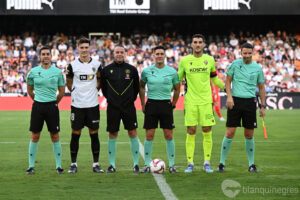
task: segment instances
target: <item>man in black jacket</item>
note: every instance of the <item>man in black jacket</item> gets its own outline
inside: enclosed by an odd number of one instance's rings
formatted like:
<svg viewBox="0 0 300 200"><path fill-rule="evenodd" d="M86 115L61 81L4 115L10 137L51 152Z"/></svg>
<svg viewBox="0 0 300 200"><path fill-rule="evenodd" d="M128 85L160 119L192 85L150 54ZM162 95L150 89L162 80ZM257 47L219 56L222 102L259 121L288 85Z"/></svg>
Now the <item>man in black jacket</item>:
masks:
<svg viewBox="0 0 300 200"><path fill-rule="evenodd" d="M133 172L138 173L139 171L138 160L139 162L139 143L136 130L137 124L136 110L134 105L134 101L136 100L139 89L139 78L137 69L133 66L129 64L124 62L125 52L124 47L120 46L116 46L114 50L114 62L103 69L101 75L101 86L103 94L106 97L108 105L107 108L107 130L109 133L108 147L109 159L110 165L107 170L107 173L113 173L116 171L115 166L116 140L118 133L121 119L123 121L124 127L127 131L130 138L131 148L134 164Z"/></svg>

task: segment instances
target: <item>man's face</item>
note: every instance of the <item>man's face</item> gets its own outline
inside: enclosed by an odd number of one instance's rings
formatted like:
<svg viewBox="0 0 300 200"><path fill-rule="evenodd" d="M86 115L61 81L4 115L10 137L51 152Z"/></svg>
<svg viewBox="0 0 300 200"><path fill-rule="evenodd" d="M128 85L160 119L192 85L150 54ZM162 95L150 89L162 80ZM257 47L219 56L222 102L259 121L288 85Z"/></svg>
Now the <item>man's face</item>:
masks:
<svg viewBox="0 0 300 200"><path fill-rule="evenodd" d="M40 57L42 64L46 64L46 65L50 63L51 63L51 54L50 50L46 49L45 49L41 51L40 56Z"/></svg>
<svg viewBox="0 0 300 200"><path fill-rule="evenodd" d="M78 45L78 50L80 54L80 55L86 57L84 56L89 56L90 52L90 47L89 43L82 43Z"/></svg>
<svg viewBox="0 0 300 200"><path fill-rule="evenodd" d="M241 52L244 62L248 64L251 63L252 59L253 51L251 48L243 48Z"/></svg>
<svg viewBox="0 0 300 200"><path fill-rule="evenodd" d="M165 55L165 51L162 49L158 49L154 52L153 57L154 59L156 64L160 64L164 63L165 57L166 57Z"/></svg>
<svg viewBox="0 0 300 200"><path fill-rule="evenodd" d="M114 54L113 52L115 62L120 63L124 62L125 53L125 49L122 47L118 47L120 46L116 47L114 50Z"/></svg>
<svg viewBox="0 0 300 200"><path fill-rule="evenodd" d="M205 46L205 44L202 38L193 38L191 46L193 50L193 52L198 53L202 52Z"/></svg>

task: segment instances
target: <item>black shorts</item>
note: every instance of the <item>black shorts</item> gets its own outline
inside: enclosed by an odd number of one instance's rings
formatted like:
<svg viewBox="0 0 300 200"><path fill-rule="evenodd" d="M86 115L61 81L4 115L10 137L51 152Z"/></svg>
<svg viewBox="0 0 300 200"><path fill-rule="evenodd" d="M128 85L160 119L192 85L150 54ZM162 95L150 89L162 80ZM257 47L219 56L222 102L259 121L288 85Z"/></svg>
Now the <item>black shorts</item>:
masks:
<svg viewBox="0 0 300 200"><path fill-rule="evenodd" d="M256 98L243 98L233 97L234 105L233 109L227 109L227 119L226 126L229 127L240 127L241 125L241 119L242 121L242 125L244 128L251 129L257 128L256 109Z"/></svg>
<svg viewBox="0 0 300 200"><path fill-rule="evenodd" d="M158 120L160 123L160 128L165 129L171 129L175 128L174 124L173 115L173 111L172 104L170 100L156 100L148 99L148 100L145 106L145 108L144 129L154 129L158 127Z"/></svg>
<svg viewBox="0 0 300 200"><path fill-rule="evenodd" d="M99 129L100 113L99 109L99 105L96 105L98 106L87 108L78 108L71 106L71 125L73 130L80 130L86 126L91 129L93 130L97 130Z"/></svg>
<svg viewBox="0 0 300 200"><path fill-rule="evenodd" d="M43 128L44 122L45 120L47 125L49 133L56 133L60 131L60 124L59 111L58 106L56 102L44 102L46 103L34 101L32 105L31 117L30 124L30 131L36 133L41 132Z"/></svg>
<svg viewBox="0 0 300 200"><path fill-rule="evenodd" d="M111 133L113 133L119 131L120 125L120 121L122 120L125 129L128 130L133 130L137 128L138 126L137 121L136 110L134 105L133 103L125 107L119 107L109 104L108 103L107 110L107 131Z"/></svg>

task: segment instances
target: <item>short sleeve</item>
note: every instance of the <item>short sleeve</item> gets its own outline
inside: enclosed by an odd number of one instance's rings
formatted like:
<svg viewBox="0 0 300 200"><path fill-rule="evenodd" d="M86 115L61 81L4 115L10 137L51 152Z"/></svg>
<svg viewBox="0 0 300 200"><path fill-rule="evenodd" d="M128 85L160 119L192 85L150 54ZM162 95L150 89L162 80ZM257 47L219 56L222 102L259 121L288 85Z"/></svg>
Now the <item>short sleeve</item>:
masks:
<svg viewBox="0 0 300 200"><path fill-rule="evenodd" d="M178 74L175 72L173 75L172 80L173 86L178 85L176 84L180 83Z"/></svg>
<svg viewBox="0 0 300 200"><path fill-rule="evenodd" d="M101 73L103 69L102 65L100 64L97 70L97 72L100 72Z"/></svg>
<svg viewBox="0 0 300 200"><path fill-rule="evenodd" d="M143 70L141 76L141 80L145 83L147 83L148 79L147 81L147 74L146 70Z"/></svg>
<svg viewBox="0 0 300 200"><path fill-rule="evenodd" d="M64 77L62 73L60 73L58 77L58 85L59 87L64 86L65 86L65 81Z"/></svg>
<svg viewBox="0 0 300 200"><path fill-rule="evenodd" d="M72 79L74 76L73 69L71 64L69 64L67 68L67 72L66 77Z"/></svg>
<svg viewBox="0 0 300 200"><path fill-rule="evenodd" d="M183 80L185 74L184 63L183 59L181 59L179 65L178 75L180 82Z"/></svg>
<svg viewBox="0 0 300 200"><path fill-rule="evenodd" d="M264 83L265 82L264 79L264 74L261 68L260 69L258 75L258 83Z"/></svg>
<svg viewBox="0 0 300 200"><path fill-rule="evenodd" d="M233 77L234 69L234 64L232 63L226 70L226 75L228 75L232 77Z"/></svg>
<svg viewBox="0 0 300 200"><path fill-rule="evenodd" d="M27 79L27 85L29 85L33 86L34 84L34 80L32 71L30 71L27 76L26 81Z"/></svg>

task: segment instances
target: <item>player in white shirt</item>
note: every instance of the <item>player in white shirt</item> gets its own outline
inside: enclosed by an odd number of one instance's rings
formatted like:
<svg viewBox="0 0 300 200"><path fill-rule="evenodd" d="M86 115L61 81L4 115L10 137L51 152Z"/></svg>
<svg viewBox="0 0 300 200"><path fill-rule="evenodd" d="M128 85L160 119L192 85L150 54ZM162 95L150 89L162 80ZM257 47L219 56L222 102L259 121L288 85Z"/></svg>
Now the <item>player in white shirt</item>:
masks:
<svg viewBox="0 0 300 200"><path fill-rule="evenodd" d="M100 146L98 135L100 116L98 94L100 87L100 75L101 67L100 63L96 60L91 58L90 53L90 40L84 37L79 39L78 46L78 50L80 54L79 58L70 63L67 69L67 86L71 94L72 100L71 109L71 113L72 135L70 146L71 158L72 161L69 173L77 173L77 155L79 147L79 140L81 133L82 128L85 126L88 126L91 139L91 148L92 150L94 163L93 164L93 171L97 173L101 173L105 172L100 168L100 166L98 162L99 158Z"/></svg>

